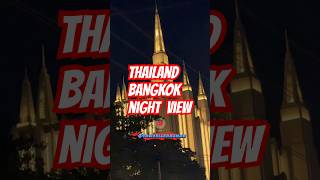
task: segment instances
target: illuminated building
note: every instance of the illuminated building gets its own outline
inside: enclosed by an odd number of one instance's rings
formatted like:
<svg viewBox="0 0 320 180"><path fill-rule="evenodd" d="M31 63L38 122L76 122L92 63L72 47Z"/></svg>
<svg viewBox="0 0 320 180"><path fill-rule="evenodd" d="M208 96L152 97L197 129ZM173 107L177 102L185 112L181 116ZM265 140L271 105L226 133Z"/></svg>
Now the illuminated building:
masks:
<svg viewBox="0 0 320 180"><path fill-rule="evenodd" d="M196 104L191 114L175 115L167 115L164 104L160 114L164 122L164 127L158 128L155 122L152 122L147 129L143 130L143 133L152 134L158 132L171 132L179 134L186 134L186 139L181 139L182 147L189 148L196 153L196 159L200 166L204 168L207 179L209 179L210 169L210 158L209 127L210 127L209 120L210 116L208 102L202 82L200 74L199 73L198 94L197 98L194 98L192 89L185 65L183 65L182 79L183 79L182 95L181 100L194 100ZM158 10L157 7L155 12L154 47L152 59L153 64L169 64L169 59L166 53L165 46ZM128 108L128 99L125 84L123 80L122 90L118 84L116 92L116 98L114 104L118 107L116 111L118 115L125 115ZM163 98L165 105L167 99ZM158 83L161 80L157 80Z"/></svg>
<svg viewBox="0 0 320 180"><path fill-rule="evenodd" d="M22 167L20 168L25 169L29 168L35 170L36 166L36 159L43 159L43 168L45 172L51 171L53 161L56 147L58 134L59 126L56 114L52 112L53 104L53 97L49 74L47 72L45 61L45 57L44 48L42 48L42 66L39 78L39 84L37 94L37 102L35 107L32 94L31 84L28 78L27 71L22 84L22 92L21 96L20 109L19 120L16 126L13 130L13 138L19 138L28 137L32 138L35 145L30 151L29 153L33 155L31 162L35 162L26 167ZM23 157L24 152L19 152Z"/></svg>

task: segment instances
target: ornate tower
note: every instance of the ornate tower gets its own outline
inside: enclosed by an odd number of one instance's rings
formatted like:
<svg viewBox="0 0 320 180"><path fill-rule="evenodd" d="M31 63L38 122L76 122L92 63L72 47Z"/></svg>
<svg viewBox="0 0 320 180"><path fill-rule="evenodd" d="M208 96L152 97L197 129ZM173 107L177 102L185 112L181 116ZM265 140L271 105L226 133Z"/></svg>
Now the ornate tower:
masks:
<svg viewBox="0 0 320 180"><path fill-rule="evenodd" d="M233 105L233 119L265 119L264 103L261 86L260 82L255 73L254 66L253 66L251 54L243 25L241 21L237 3L237 0L235 0L236 4L236 18L234 26L234 59L233 63L235 70L236 68L237 73L231 83L231 89Z"/></svg>
<svg viewBox="0 0 320 180"><path fill-rule="evenodd" d="M20 106L19 122L18 123L16 126L17 128L29 126L36 126L36 118L34 106L34 102L33 100L31 84L28 77L28 73L26 69L25 72L25 76L22 83L22 90Z"/></svg>
<svg viewBox="0 0 320 180"><path fill-rule="evenodd" d="M153 62L154 65L165 64L169 64L168 56L167 55L165 49L164 41L162 31L159 13L156 5L155 9L154 34L154 50L152 58ZM166 108L165 104L168 99L167 98L163 98L163 104L162 106L160 115L164 124L162 128L156 127L156 132L172 132L177 133L178 131L178 127L177 118L174 117L176 116L170 116L166 114ZM163 80L153 80L153 82L163 82Z"/></svg>
<svg viewBox="0 0 320 180"><path fill-rule="evenodd" d="M27 70L25 70L25 76L22 83L22 91L21 96L20 109L19 120L16 126L12 129L13 140L18 139L32 139L32 144L30 149L23 149L18 151L20 158L24 158L26 156L31 157L29 162L21 164L19 168L22 170L30 170L35 171L39 165L37 160L41 158L41 148L38 148L41 143L41 139L39 138L41 134L41 129L37 127L36 117L32 92L31 84L29 80Z"/></svg>
<svg viewBox="0 0 320 180"><path fill-rule="evenodd" d="M284 76L283 99L281 111L281 121L280 125L282 145L287 154L287 161L289 164L287 168L283 167L280 167L281 171L285 173L288 179L299 180L314 180L319 178L319 171L320 171L317 159L317 155L315 149L309 112L304 103L294 63L289 45L287 34L285 35L286 43L286 49L284 71Z"/></svg>
<svg viewBox="0 0 320 180"><path fill-rule="evenodd" d="M184 114L178 115L179 128L179 132L182 134L186 134L187 136L187 138L183 139L182 142L182 146L186 148L190 148L192 151L196 151L196 137L197 139L195 132L195 114L193 113L191 114ZM183 78L182 95L182 99L185 100L193 100L192 88L190 84L188 75L186 69L185 64L183 64Z"/></svg>
<svg viewBox="0 0 320 180"><path fill-rule="evenodd" d="M51 170L55 152L57 142L59 126L56 115L52 110L53 106L53 97L50 79L49 75L46 68L45 61L45 56L44 47L42 47L42 66L39 78L38 94L37 109L36 108L38 124L43 128L42 140L43 144L44 142L45 148L43 152L44 169L47 173Z"/></svg>
<svg viewBox="0 0 320 180"><path fill-rule="evenodd" d="M128 107L128 99L126 87L125 81L123 76L122 88L121 95L121 97L123 105L123 112L124 114L122 115L126 116L127 115Z"/></svg>
<svg viewBox="0 0 320 180"><path fill-rule="evenodd" d="M162 32L160 19L157 7L156 5L155 12L155 17L154 42L154 52L152 57L153 61L153 64L168 64L168 57L165 51L165 49L163 37Z"/></svg>
<svg viewBox="0 0 320 180"><path fill-rule="evenodd" d="M207 99L203 85L201 77L201 75L199 72L198 96L197 99L197 105L198 105L196 110L197 112L198 125L201 126L197 129L200 130L201 138L196 142L201 142L202 152L199 157L200 164L204 164L203 165L206 169L206 177L210 177L210 115L208 103Z"/></svg>
<svg viewBox="0 0 320 180"><path fill-rule="evenodd" d="M122 99L121 94L121 90L119 84L117 84L116 91L116 95L115 99L114 104L116 107L116 115L118 116L122 116L124 112L123 110Z"/></svg>
<svg viewBox="0 0 320 180"><path fill-rule="evenodd" d="M252 62L252 58L247 39L244 27L240 19L240 15L237 0L235 2L235 7L236 15L234 27L234 68L236 69L237 73L231 82L231 96L233 108L232 119L241 120L248 120L265 119L265 112L264 99L260 81L257 77L255 73L254 66ZM270 152L268 145L265 153L265 157L261 166L259 166L243 169L232 169L230 173L232 179L255 180L272 179L273 174L272 169L271 155Z"/></svg>

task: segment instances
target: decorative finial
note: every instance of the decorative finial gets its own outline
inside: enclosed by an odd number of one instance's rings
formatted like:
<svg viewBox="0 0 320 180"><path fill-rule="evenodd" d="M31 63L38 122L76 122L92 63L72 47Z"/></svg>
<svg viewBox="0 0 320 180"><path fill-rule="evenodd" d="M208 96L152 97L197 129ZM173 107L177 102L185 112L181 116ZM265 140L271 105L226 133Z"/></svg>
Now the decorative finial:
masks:
<svg viewBox="0 0 320 180"><path fill-rule="evenodd" d="M42 71L46 72L47 71L46 62L46 58L45 51L43 43L41 46L42 52Z"/></svg>
<svg viewBox="0 0 320 180"><path fill-rule="evenodd" d="M125 86L125 76L123 74L122 81L123 86Z"/></svg>
<svg viewBox="0 0 320 180"><path fill-rule="evenodd" d="M46 62L45 55L45 48L43 44L42 45L42 68L46 69L46 67L45 60Z"/></svg>
<svg viewBox="0 0 320 180"><path fill-rule="evenodd" d="M289 47L289 40L288 36L287 29L285 29L285 40L286 50L287 50L291 49Z"/></svg>
<svg viewBox="0 0 320 180"><path fill-rule="evenodd" d="M157 1L155 0L155 13L158 14L158 12Z"/></svg>
<svg viewBox="0 0 320 180"><path fill-rule="evenodd" d="M185 61L183 59L182 61L183 69L186 69L185 65Z"/></svg>
<svg viewBox="0 0 320 180"><path fill-rule="evenodd" d="M202 80L201 76L201 72L199 70L199 75L198 90L198 98L199 100L202 99L204 98L199 96L204 96L205 94L205 93ZM206 97L205 98L206 100Z"/></svg>

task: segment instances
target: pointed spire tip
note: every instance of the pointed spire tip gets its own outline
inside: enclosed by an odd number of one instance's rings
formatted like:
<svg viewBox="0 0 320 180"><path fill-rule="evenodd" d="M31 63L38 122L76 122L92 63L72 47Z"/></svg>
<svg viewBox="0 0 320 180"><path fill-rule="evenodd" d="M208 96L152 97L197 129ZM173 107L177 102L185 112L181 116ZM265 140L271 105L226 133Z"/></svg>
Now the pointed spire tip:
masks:
<svg viewBox="0 0 320 180"><path fill-rule="evenodd" d="M43 43L42 46L42 68L46 69L46 67L45 60L46 62L45 55L45 48Z"/></svg>
<svg viewBox="0 0 320 180"><path fill-rule="evenodd" d="M123 86L125 83L125 76L123 75L122 80Z"/></svg>
<svg viewBox="0 0 320 180"><path fill-rule="evenodd" d="M158 14L158 11L157 0L155 0L155 13Z"/></svg>
<svg viewBox="0 0 320 180"><path fill-rule="evenodd" d="M239 18L240 17L239 6L238 0L234 0L235 2L235 10L236 18Z"/></svg>
<svg viewBox="0 0 320 180"><path fill-rule="evenodd" d="M198 82L199 80L198 85L198 96L205 95L204 87L203 84L201 76L201 72L199 70L199 78Z"/></svg>
<svg viewBox="0 0 320 180"><path fill-rule="evenodd" d="M289 50L289 41L287 27L285 30L285 40L286 50Z"/></svg>
<svg viewBox="0 0 320 180"><path fill-rule="evenodd" d="M165 51L165 49L163 36L161 27L160 18L158 13L157 6L156 7L155 20L154 24L155 22L154 28L155 26L154 33L154 54L162 52L163 54Z"/></svg>

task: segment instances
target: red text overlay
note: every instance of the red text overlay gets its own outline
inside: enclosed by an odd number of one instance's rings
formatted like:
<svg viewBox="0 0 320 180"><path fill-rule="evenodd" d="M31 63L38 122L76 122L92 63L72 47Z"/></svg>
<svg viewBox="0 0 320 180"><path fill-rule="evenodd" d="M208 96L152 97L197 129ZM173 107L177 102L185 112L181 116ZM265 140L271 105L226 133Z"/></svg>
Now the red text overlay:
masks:
<svg viewBox="0 0 320 180"><path fill-rule="evenodd" d="M103 58L109 56L110 36L110 14L109 10L82 10L78 11L60 11L59 16L59 25L62 29L62 31L58 53L58 59L69 58Z"/></svg>
<svg viewBox="0 0 320 180"><path fill-rule="evenodd" d="M187 101L179 100L177 99L182 96L182 92L183 82L173 82L173 80L177 79L181 73L181 69L179 65L139 65L129 65L128 68L129 72L128 79L132 81L141 80L138 82L129 82L128 85L128 95L127 93L129 99L128 104L128 115L138 114L145 115L147 114L158 115L161 113L162 108L166 108L166 114L178 115L179 114L191 114L194 106L194 100Z"/></svg>
<svg viewBox="0 0 320 180"><path fill-rule="evenodd" d="M239 167L247 167L259 165L263 159L264 150L265 150L270 129L270 125L266 121L258 120L212 120L210 134L211 138L211 167L224 167L228 168Z"/></svg>
<svg viewBox="0 0 320 180"><path fill-rule="evenodd" d="M67 169L71 169L77 167L90 167L102 169L106 169L110 168L110 125L109 121L105 120L95 121L97 120L75 120L71 121L69 120L65 120L60 122L60 128L56 153L53 166L54 169L58 169L62 168Z"/></svg>
<svg viewBox="0 0 320 180"><path fill-rule="evenodd" d="M105 65L91 66L87 67L78 65L72 65L66 66L60 69L58 85L55 101L54 111L58 113L81 113L85 112L98 113L109 112L110 108L110 99L109 92L110 88L109 65Z"/></svg>
<svg viewBox="0 0 320 180"><path fill-rule="evenodd" d="M64 66L60 68L58 83L53 110L54 112L63 114L70 113L74 114L81 113L89 113L98 117L105 116L110 110L110 69L109 61L104 60L109 58L110 34L110 15L109 10L81 10L77 11L59 11L59 25L61 29L61 35L57 58L61 61L67 59L89 58L94 59L103 59L107 64L91 66L73 65ZM89 167L103 169L110 169L110 123L106 120L64 120L60 122L59 137L53 164L53 169L71 169L81 167Z"/></svg>

